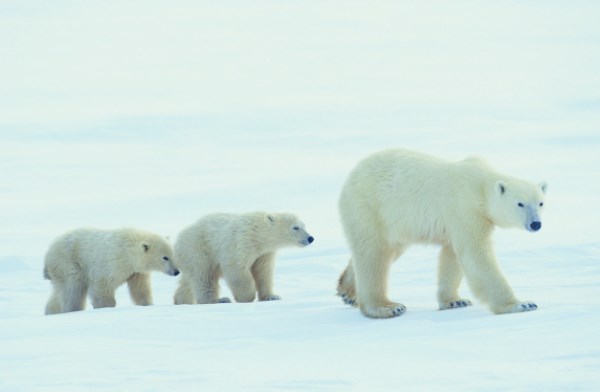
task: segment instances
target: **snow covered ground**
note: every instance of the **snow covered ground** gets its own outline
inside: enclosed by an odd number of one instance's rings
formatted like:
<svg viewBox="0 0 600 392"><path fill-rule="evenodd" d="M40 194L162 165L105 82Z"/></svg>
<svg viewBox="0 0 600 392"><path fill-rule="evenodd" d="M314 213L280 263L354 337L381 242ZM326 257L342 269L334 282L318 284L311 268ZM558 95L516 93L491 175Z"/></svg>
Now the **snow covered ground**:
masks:
<svg viewBox="0 0 600 392"><path fill-rule="evenodd" d="M281 2L273 1L209 3L152 1L57 2L9 1L0 4L0 358L0 391L173 390L598 390L600 386L600 202L600 73L600 6L587 2L480 3L476 2ZM541 232L497 231L494 241L502 268L519 297L540 305L534 313L494 316L478 303L467 309L437 312L435 293L436 247L414 247L393 266L389 296L407 305L407 314L393 320L369 320L334 296L336 280L349 258L335 206L344 177L360 157L391 145L412 148L453 159L479 153L504 172L550 185ZM118 290L117 307L47 317L42 314L51 285L42 279L43 256L53 237L78 226L145 228L172 237L207 212L252 210L291 211L301 216L317 241L308 248L281 251L275 276L280 302L176 307L171 304L177 278L153 275L155 307L132 307L125 288Z"/></svg>

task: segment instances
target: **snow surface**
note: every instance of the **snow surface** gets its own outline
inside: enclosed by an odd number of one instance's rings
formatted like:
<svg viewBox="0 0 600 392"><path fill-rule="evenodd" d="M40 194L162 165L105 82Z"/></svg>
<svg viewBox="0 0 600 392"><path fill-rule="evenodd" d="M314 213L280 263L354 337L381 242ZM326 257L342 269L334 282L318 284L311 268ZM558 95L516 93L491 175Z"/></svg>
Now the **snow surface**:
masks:
<svg viewBox="0 0 600 392"><path fill-rule="evenodd" d="M600 5L586 1L457 2L209 2L138 0L129 2L7 1L0 4L0 280L0 391L163 390L600 390L600 226L598 173L600 169ZM359 158L391 145L412 148L453 159L479 153L504 172L550 185L541 232L499 231L495 234L496 249L503 271L519 297L539 304L535 312L496 316L478 303L469 308L439 312L435 301L436 247L413 247L392 267L390 297L408 306L407 314L391 320L369 320L334 296L337 279L349 257L335 205L344 178ZM43 256L51 240L66 230L81 226L145 228L172 237L207 212L252 210L293 211L301 216L316 239L311 247L280 252L275 287L284 300L267 303L171 306L177 279L157 274L153 276L155 307L133 307L125 288L118 290L117 307L47 317L42 315L51 285L42 279Z"/></svg>

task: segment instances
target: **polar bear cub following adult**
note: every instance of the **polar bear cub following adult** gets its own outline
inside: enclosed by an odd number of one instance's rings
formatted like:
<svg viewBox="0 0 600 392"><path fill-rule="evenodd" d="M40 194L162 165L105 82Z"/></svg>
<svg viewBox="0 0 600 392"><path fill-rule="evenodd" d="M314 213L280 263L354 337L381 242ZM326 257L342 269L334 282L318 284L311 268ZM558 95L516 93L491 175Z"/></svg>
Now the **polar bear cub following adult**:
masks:
<svg viewBox="0 0 600 392"><path fill-rule="evenodd" d="M51 314L81 310L85 308L88 291L94 308L111 307L116 306L115 293L116 288L127 281L132 300L137 305L152 305L152 297L150 271L157 270L173 276L179 275L179 271L173 264L172 249L166 240L155 234L132 228L112 230L103 230L88 228L84 228L71 231L57 238L50 246L45 258L44 277L51 280L53 291L47 304L45 314Z"/></svg>
<svg viewBox="0 0 600 392"><path fill-rule="evenodd" d="M339 279L338 293L348 305L358 305L363 314L369 317L382 318L398 316L405 311L405 306L388 300L387 293L388 273L392 262L399 257L409 245L417 243L441 244L438 273L438 300L440 309L468 306L471 302L459 296L458 289L464 274L474 295L489 306L495 314L533 310L538 307L533 303L519 301L499 269L493 251L491 237L494 227L519 227L532 232L540 230L546 183L534 184L496 172L480 158L469 158L459 162L449 162L423 154L400 149L391 149L376 153L359 162L346 180L339 202L342 223L352 254L350 263Z"/></svg>
<svg viewBox="0 0 600 392"><path fill-rule="evenodd" d="M180 233L174 247L174 252L182 273L174 298L174 304L205 304L231 301L227 298L219 298L219 279L223 277L237 302L252 302L258 294L259 301L277 300L281 298L273 293L273 279L276 251L282 247L293 246L307 246L315 240L306 230L304 224L295 215L283 213L252 212L243 214L234 214L222 213L207 215Z"/></svg>

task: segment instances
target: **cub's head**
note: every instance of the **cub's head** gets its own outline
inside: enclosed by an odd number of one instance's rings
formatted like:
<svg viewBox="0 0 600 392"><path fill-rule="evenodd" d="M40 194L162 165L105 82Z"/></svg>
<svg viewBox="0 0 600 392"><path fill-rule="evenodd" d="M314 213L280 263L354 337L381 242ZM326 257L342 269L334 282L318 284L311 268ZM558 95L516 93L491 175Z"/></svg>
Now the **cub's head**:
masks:
<svg viewBox="0 0 600 392"><path fill-rule="evenodd" d="M282 245L306 246L310 244L314 241L314 237L307 232L304 224L299 218L292 214L281 213L283 214L268 214L266 218L268 224L276 231L277 236L280 240Z"/></svg>
<svg viewBox="0 0 600 392"><path fill-rule="evenodd" d="M488 202L488 211L491 219L497 226L506 228L515 227L523 228L531 232L535 232L541 229L542 225L541 215L544 208L544 200L547 187L546 181L537 185L524 181L511 179L504 181L497 181L492 196Z"/></svg>
<svg viewBox="0 0 600 392"><path fill-rule="evenodd" d="M166 274L172 276L177 276L180 272L173 262L173 252L171 247L166 240L158 236L153 236L146 239L139 244L139 252L141 252L145 267L149 270L154 270L161 271Z"/></svg>

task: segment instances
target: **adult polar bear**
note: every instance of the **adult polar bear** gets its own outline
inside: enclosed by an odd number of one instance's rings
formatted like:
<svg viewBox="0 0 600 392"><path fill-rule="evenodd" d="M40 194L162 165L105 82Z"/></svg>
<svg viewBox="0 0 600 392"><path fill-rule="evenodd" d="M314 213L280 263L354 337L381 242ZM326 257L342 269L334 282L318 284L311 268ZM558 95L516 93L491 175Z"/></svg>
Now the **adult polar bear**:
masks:
<svg viewBox="0 0 600 392"><path fill-rule="evenodd" d="M432 243L442 245L439 261L438 280L438 300L440 309L468 306L470 302L459 297L458 289L464 273L472 291L479 300L488 304L494 313L506 313L533 310L538 307L533 303L517 301L508 283L500 271L493 252L491 237L494 227L520 227L532 232L541 229L541 215L546 187L545 182L537 185L496 172L480 158L469 158L459 162L448 162L428 155L401 149L389 149L374 154L361 161L350 174L343 188L339 202L342 224L352 252L352 259L339 280L338 293L347 304L359 306L364 315L375 318L395 317L405 312L403 304L391 302L387 297L387 284L390 265L409 245L417 243Z"/></svg>

